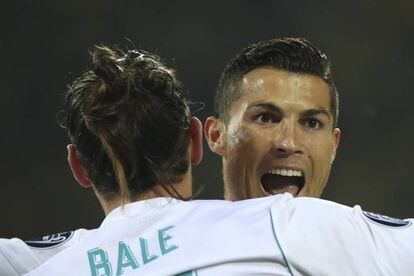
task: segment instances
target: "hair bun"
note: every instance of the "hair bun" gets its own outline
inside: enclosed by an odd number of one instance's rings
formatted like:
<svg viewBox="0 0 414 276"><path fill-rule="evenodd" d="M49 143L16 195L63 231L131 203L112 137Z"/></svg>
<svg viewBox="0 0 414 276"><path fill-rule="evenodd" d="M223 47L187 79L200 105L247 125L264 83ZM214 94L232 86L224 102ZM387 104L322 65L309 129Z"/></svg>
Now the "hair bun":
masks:
<svg viewBox="0 0 414 276"><path fill-rule="evenodd" d="M119 76L119 72L122 69L118 66L117 61L118 57L116 53L112 50L106 47L96 46L95 50L91 53L92 59L93 70L95 74L106 82L112 82Z"/></svg>
<svg viewBox="0 0 414 276"><path fill-rule="evenodd" d="M150 91L157 92L163 92L167 90L171 90L174 84L174 81L172 76L171 73L166 70L162 68L158 68L152 70L146 75L142 81L144 88Z"/></svg>

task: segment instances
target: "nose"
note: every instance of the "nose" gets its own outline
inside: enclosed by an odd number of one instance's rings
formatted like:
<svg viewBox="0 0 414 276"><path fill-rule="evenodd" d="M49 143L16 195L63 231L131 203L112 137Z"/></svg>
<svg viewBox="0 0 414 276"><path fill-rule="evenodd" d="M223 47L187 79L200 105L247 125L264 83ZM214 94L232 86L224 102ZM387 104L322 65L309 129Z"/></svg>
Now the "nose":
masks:
<svg viewBox="0 0 414 276"><path fill-rule="evenodd" d="M291 121L281 121L279 127L280 128L275 129L275 135L273 141L273 151L275 156L279 158L286 158L293 155L298 154L302 154L303 150L302 143L300 139L300 131L299 127L295 122Z"/></svg>

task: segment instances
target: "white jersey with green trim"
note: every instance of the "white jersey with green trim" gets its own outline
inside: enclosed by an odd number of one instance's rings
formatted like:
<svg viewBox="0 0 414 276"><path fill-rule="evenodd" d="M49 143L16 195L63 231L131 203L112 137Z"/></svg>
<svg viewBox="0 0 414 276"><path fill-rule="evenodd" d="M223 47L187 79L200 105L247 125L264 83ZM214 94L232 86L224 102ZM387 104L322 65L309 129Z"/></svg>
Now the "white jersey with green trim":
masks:
<svg viewBox="0 0 414 276"><path fill-rule="evenodd" d="M0 239L0 275L8 276L21 275L33 270L42 264L47 260L61 251L75 244L87 236L92 231L83 229L77 229L79 230L65 232L44 236L38 239L26 241L24 241L18 238L4 239L5 238Z"/></svg>
<svg viewBox="0 0 414 276"><path fill-rule="evenodd" d="M29 275L207 275L414 275L414 228L411 220L401 220L362 211L358 205L352 208L324 200L309 198L293 198L289 193L270 197L233 202L214 200L200 200L185 202L169 198L159 198L132 203L116 209L109 214L93 235L56 255Z"/></svg>

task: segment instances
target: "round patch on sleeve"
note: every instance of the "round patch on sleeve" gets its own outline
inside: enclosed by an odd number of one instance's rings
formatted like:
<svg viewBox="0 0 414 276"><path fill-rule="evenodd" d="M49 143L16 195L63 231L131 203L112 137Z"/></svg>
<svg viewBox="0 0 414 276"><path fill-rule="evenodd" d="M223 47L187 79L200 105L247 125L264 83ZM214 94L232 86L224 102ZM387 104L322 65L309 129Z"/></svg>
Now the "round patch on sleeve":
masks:
<svg viewBox="0 0 414 276"><path fill-rule="evenodd" d="M37 239L26 241L24 242L29 246L35 248L43 249L47 249L51 248L56 247L63 244L73 237L74 231L67 231L69 232L55 233L57 234L47 235Z"/></svg>
<svg viewBox="0 0 414 276"><path fill-rule="evenodd" d="M411 225L411 222L409 221L397 218L395 218L383 215L370 212L363 211L363 214L370 220L380 224L392 227L400 227L407 226Z"/></svg>

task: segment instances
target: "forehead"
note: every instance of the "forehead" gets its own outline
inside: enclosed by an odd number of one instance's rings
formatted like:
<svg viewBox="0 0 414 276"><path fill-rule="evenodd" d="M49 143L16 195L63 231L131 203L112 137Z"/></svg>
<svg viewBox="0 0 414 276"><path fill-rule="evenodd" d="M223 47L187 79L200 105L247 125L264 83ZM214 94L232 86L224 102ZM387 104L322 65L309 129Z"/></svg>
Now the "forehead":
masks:
<svg viewBox="0 0 414 276"><path fill-rule="evenodd" d="M300 74L272 68L259 68L249 72L243 76L239 83L238 88L241 95L237 100L232 103L230 111L230 116L239 112L243 105L245 108L251 104L258 104L262 102L272 103L282 108L301 111L308 109L320 109L322 108L331 113L330 104L330 89L327 83L320 77L308 74Z"/></svg>

